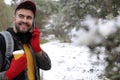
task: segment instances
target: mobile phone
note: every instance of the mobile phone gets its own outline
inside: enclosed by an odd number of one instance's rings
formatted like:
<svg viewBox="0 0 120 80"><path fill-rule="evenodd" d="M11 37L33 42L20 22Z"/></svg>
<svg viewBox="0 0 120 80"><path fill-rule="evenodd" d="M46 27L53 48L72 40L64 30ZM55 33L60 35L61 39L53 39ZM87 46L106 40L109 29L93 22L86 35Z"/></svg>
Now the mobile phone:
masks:
<svg viewBox="0 0 120 80"><path fill-rule="evenodd" d="M35 21L33 19L32 27L30 31L31 32L32 32L35 26Z"/></svg>

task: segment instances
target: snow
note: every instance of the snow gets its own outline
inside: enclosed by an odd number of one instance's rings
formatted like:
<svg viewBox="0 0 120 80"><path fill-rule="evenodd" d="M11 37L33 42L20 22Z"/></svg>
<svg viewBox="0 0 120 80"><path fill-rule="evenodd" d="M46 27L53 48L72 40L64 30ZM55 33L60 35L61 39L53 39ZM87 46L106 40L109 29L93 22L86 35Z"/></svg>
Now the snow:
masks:
<svg viewBox="0 0 120 80"><path fill-rule="evenodd" d="M4 0L5 4L7 4L7 5L11 5L12 2L12 0ZM17 2L20 2L20 0L17 0ZM15 1L16 1L16 0Z"/></svg>
<svg viewBox="0 0 120 80"><path fill-rule="evenodd" d="M115 34L120 28L120 16L118 16L112 19L113 20L109 20L105 19L107 20L101 19L99 17L99 19L91 17L90 15L86 16L85 19L80 23L85 27L79 28L81 29L76 30L76 27L72 29L70 33L68 33L72 36L71 40L74 44L79 45L86 45L88 46L96 44L104 43L104 39L107 39L111 34ZM89 30L84 29L86 28Z"/></svg>
<svg viewBox="0 0 120 80"><path fill-rule="evenodd" d="M104 43L104 39L107 39L111 34L115 34L120 27L120 16L116 17L111 20L106 20L94 18L88 15L83 21L84 22L81 22L84 27L79 27L81 28L76 31L76 27L73 28L69 34L69 35L73 36L71 38L72 43L61 43L58 41L51 41L45 44L41 45L43 49L47 52L51 59L52 65L52 66L51 70L47 71L42 71L43 77L44 80L110 80L106 78L104 72L105 72L105 68L107 65L107 61L106 63L105 58L106 56L104 47L102 48L96 46L96 50L94 51L100 51L100 53L99 54L95 54L91 52L89 48L86 46L95 45L100 43ZM116 51L119 51L119 45L116 49ZM113 69L116 70L118 69Z"/></svg>
<svg viewBox="0 0 120 80"><path fill-rule="evenodd" d="M115 33L117 30L116 25L115 27L115 22L116 21L113 20L109 21L105 23L101 22L103 23L99 23L98 27L99 31L103 37L104 35L105 37L110 35L111 34Z"/></svg>
<svg viewBox="0 0 120 80"><path fill-rule="evenodd" d="M46 80L110 80L106 78L104 72L105 72L105 68L107 65L107 61L106 63L105 58L107 56L105 53L105 49L96 46L96 53L98 49L99 52L100 50L100 54L93 54L87 46L94 45L102 43L104 43L104 39L107 39L111 34L115 34L120 28L120 16L116 17L111 20L106 20L94 18L90 16L86 16L86 18L81 22L84 27L80 27L80 29L76 31L76 27L73 28L69 34L69 35L73 36L71 38L72 43L61 43L58 41L51 41L40 46L47 52L51 59L52 65L52 66L51 70L47 71L41 71L43 75L43 79ZM116 49L116 51L119 51L119 45ZM116 68L113 70L117 70Z"/></svg>
<svg viewBox="0 0 120 80"><path fill-rule="evenodd" d="M45 71L41 71L43 74L43 79L45 80L108 80L106 79L105 79L104 74L104 69L107 63L104 60L105 56L104 53L104 49L100 50L103 51L99 57L101 58L99 59L97 59L97 55L95 55L91 54L91 53L88 47L84 46L76 46L72 44L68 43L61 43L58 41L52 41L50 42L49 42L45 44L41 45L42 49L46 51L51 59L52 65L52 66L51 70Z"/></svg>
<svg viewBox="0 0 120 80"><path fill-rule="evenodd" d="M4 0L5 3L10 5L11 4L11 0Z"/></svg>

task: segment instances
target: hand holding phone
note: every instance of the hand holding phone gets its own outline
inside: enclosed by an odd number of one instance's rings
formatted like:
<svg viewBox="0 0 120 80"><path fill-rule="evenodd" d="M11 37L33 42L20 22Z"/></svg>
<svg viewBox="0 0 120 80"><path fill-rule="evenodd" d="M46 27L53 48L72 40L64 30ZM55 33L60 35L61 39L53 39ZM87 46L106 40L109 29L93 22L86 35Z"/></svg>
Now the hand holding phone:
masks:
<svg viewBox="0 0 120 80"><path fill-rule="evenodd" d="M36 26L34 26L34 28L32 32L32 33L31 41L30 42L31 46L36 53L38 53L42 51L41 47L40 46L40 31L38 27Z"/></svg>

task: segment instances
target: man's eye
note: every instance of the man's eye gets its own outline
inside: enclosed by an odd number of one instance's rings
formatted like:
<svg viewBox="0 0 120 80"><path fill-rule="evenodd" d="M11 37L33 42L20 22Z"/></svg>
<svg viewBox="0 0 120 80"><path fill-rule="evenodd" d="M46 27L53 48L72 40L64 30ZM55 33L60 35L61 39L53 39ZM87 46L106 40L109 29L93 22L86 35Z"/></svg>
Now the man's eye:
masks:
<svg viewBox="0 0 120 80"><path fill-rule="evenodd" d="M20 14L19 17L21 18L25 18L23 17L25 16Z"/></svg>
<svg viewBox="0 0 120 80"><path fill-rule="evenodd" d="M27 16L27 19L31 20L33 18L31 16Z"/></svg>

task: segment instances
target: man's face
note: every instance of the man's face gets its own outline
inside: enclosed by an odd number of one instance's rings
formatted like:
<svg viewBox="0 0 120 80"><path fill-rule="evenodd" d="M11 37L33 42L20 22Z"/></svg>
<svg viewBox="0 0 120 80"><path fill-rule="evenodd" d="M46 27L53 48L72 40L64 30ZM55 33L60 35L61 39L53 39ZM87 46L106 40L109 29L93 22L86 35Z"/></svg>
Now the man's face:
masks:
<svg viewBox="0 0 120 80"><path fill-rule="evenodd" d="M27 9L20 9L17 11L16 12L14 19L15 27L17 31L18 32L23 33L27 32L31 30L33 21L34 19L34 15L32 11Z"/></svg>

